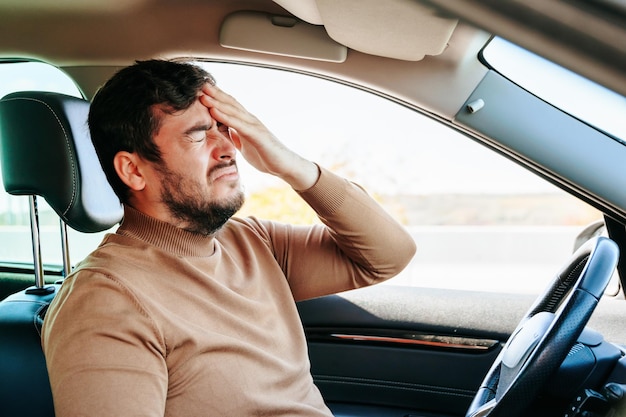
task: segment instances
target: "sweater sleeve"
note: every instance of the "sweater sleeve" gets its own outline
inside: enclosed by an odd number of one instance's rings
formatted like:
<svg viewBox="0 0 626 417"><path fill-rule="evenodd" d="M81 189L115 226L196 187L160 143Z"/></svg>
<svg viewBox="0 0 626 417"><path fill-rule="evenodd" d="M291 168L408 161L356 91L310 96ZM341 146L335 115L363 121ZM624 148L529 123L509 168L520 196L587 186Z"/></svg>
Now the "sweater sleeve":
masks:
<svg viewBox="0 0 626 417"><path fill-rule="evenodd" d="M140 307L136 300L123 286L103 274L88 269L79 272L66 280L46 316L42 336L42 342L46 358L57 417L84 416L164 416L167 391L167 370L165 362L165 344L151 319Z"/></svg>
<svg viewBox="0 0 626 417"><path fill-rule="evenodd" d="M312 188L298 193L314 210L324 225L309 227L297 227L272 224L272 243L278 261L285 272L296 300L307 299L369 285L391 278L404 269L416 252L415 242L407 231L387 213L360 187L322 168L319 180Z"/></svg>

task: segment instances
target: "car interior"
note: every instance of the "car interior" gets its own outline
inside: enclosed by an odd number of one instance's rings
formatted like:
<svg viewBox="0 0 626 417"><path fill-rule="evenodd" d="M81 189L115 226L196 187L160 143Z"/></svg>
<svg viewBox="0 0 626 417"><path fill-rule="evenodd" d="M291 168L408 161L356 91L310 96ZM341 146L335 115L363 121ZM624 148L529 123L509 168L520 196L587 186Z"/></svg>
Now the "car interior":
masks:
<svg viewBox="0 0 626 417"><path fill-rule="evenodd" d="M0 416L55 416L39 334L48 306L65 278L80 259L70 256L67 228L84 235L109 231L122 220L122 208L101 170L86 125L89 103L100 86L117 70L138 60L153 58L188 60L207 65L224 63L309 76L365 91L436 122L593 208L599 219L587 227L581 225L567 255L540 292L501 292L476 290L462 268L457 278L470 281L471 290L384 284L297 303L307 338L313 378L335 416L428 417L461 416L626 416L626 301L623 290L626 277L626 170L626 118L611 115L612 128L565 109L496 68L490 52L510 42L591 81L615 100L607 106L581 98L568 100L586 110L603 107L620 113L626 106L626 5L620 0L550 0L525 2L413 0L186 0L173 2L165 0L23 2L10 0L0 3L0 66L31 61L53 65L74 81L82 97L24 87L0 97L0 165L5 192L28 202L33 261L25 264L7 258L12 241L0 241ZM58 217L62 265L52 265L42 258L38 205L44 200ZM451 263L467 248L444 247L445 263ZM380 142L385 142L384 120L370 119ZM409 165L416 156L406 151L402 155ZM510 58L513 68L532 71ZM507 280L506 268L496 272ZM419 241L418 251L431 242ZM523 277L510 283L521 287ZM613 283L618 290L607 293Z"/></svg>

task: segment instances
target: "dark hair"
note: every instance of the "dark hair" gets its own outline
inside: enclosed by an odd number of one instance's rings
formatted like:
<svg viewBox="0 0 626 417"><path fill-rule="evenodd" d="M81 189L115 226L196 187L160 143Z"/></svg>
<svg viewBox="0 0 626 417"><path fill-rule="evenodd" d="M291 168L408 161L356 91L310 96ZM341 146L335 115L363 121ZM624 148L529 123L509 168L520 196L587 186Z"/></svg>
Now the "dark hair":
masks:
<svg viewBox="0 0 626 417"><path fill-rule="evenodd" d="M161 162L161 153L153 141L153 137L159 129L161 119L153 106L161 104L161 109L168 113L188 109L197 98L197 94L206 82L215 83L211 75L200 67L189 63L164 60L138 61L133 65L120 70L98 90L92 101L89 113L88 122L92 140L104 172L114 191L123 203L128 203L129 190L116 173L113 162L115 155L121 151L133 152L145 159L154 162Z"/></svg>

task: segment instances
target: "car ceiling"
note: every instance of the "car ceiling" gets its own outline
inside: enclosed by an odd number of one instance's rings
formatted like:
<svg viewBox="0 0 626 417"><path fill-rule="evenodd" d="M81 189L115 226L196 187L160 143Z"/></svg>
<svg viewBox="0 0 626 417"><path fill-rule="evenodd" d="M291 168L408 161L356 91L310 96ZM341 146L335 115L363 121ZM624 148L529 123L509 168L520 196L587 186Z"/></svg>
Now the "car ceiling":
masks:
<svg viewBox="0 0 626 417"><path fill-rule="evenodd" d="M43 0L31 2L10 0L0 3L0 55L7 58L33 58L52 63L66 70L79 84L89 99L117 67L126 65L137 59L183 57L190 56L219 61L243 62L289 68L296 71L313 72L325 77L341 79L345 83L355 82L447 120L451 119L485 73L485 68L476 60L476 54L489 36L484 32L457 24L451 38L438 47L444 53L417 61L399 60L377 56L351 49L342 64L221 47L219 40L219 27L224 18L233 12L251 10L281 15L290 14L282 6L270 0L240 0L228 1L206 0L134 0L115 7L107 2L64 0L54 5ZM375 22L379 8L376 1L369 0L362 3L376 8L368 15L363 13L360 24ZM401 14L411 5L405 0L395 0L397 13ZM358 38L353 32L344 29L339 36ZM386 16L388 26L394 25L393 13ZM344 10L342 17L350 16Z"/></svg>

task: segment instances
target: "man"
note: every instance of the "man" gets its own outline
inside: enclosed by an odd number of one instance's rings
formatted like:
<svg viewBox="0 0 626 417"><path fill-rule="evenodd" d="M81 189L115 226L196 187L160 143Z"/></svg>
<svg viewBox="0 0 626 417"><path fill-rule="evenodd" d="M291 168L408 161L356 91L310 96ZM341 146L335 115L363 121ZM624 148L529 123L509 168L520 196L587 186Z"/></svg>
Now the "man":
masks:
<svg viewBox="0 0 626 417"><path fill-rule="evenodd" d="M416 250L412 238L358 187L292 152L238 102L215 86L209 74L195 65L151 59L121 70L95 95L88 118L92 138L105 173L124 206L124 219L116 232L105 237L102 243L64 282L45 319L42 337L57 416L331 416L311 378L304 335L294 302L376 283L396 275L409 261ZM250 218L231 218L243 202L236 162L237 149L256 169L283 178L317 213L324 225L298 227Z"/></svg>

